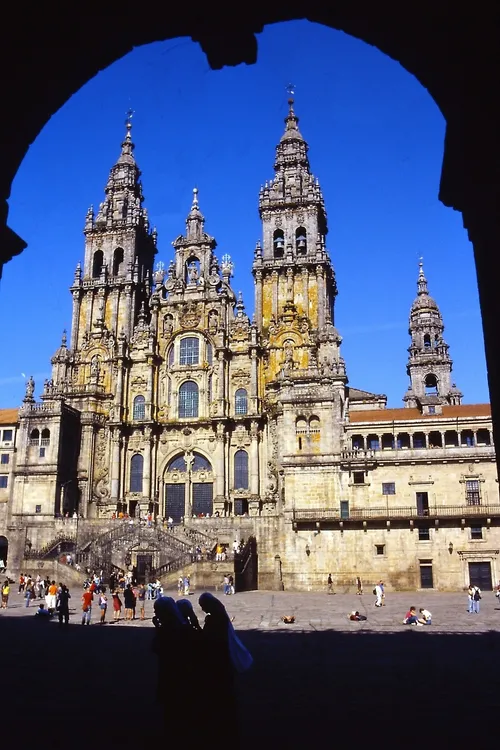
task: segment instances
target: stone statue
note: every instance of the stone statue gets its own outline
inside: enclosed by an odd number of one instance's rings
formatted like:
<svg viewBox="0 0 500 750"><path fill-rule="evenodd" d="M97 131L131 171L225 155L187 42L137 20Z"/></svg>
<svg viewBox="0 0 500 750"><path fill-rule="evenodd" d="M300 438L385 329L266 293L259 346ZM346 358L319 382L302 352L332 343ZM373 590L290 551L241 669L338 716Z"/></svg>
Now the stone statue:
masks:
<svg viewBox="0 0 500 750"><path fill-rule="evenodd" d="M209 330L212 334L213 333L217 332L218 326L219 317L217 311L213 310L209 313L209 318L208 322L209 326Z"/></svg>
<svg viewBox="0 0 500 750"><path fill-rule="evenodd" d="M91 377L93 380L97 380L99 378L100 368L99 358L100 357L96 356L92 358L91 365Z"/></svg>
<svg viewBox="0 0 500 750"><path fill-rule="evenodd" d="M199 277L199 274L195 263L193 262L189 265L188 270L188 282L191 284L196 284L197 281Z"/></svg>
<svg viewBox="0 0 500 750"><path fill-rule="evenodd" d="M33 378L33 376L30 376L26 384L26 389L25 396L26 400L33 400L34 393L35 389L35 382Z"/></svg>

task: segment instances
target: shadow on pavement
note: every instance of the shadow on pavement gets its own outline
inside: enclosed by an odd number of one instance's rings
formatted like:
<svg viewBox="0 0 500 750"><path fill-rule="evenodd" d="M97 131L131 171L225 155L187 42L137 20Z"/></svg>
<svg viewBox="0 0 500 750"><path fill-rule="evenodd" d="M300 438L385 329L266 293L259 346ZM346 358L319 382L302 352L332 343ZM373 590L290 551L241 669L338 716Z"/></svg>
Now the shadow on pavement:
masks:
<svg viewBox="0 0 500 750"><path fill-rule="evenodd" d="M309 748L317 742L402 746L411 739L418 744L467 747L471 736L467 728L473 724L475 745L494 733L500 685L499 670L500 633L443 634L419 627L399 633L377 633L366 629L355 632L242 631L239 635L255 657L254 668L238 680L241 735L241 749ZM156 666L151 647L153 627L130 626L126 623L59 628L57 623L12 615L0 618L2 653L2 713L11 729L16 748L49 747L53 750L86 748L94 742L105 747L144 748L151 742L166 744L157 723L158 710L155 702ZM196 720L196 710L207 691L220 689L216 677L193 670L191 692L187 695L185 716L172 718L172 739L182 732L189 748L189 725ZM220 713L213 717L213 727L207 727L207 748L216 737L225 746L236 748L236 743L224 734L224 692L221 688Z"/></svg>

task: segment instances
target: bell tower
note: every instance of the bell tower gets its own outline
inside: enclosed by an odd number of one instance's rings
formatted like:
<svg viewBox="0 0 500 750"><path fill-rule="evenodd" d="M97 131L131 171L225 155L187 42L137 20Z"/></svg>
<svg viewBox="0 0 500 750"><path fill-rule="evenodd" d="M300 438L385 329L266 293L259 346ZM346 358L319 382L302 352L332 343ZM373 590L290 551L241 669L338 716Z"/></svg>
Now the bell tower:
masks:
<svg viewBox="0 0 500 750"><path fill-rule="evenodd" d="M284 132L276 148L273 179L260 188L259 203L263 241L256 245L252 270L255 282L255 308L256 324L261 336L263 354L262 385L268 401L274 403L278 421L276 427L277 441L282 443L276 454L331 454L340 452L344 414L346 374L344 361L340 355L341 338L334 326L334 304L337 291L334 270L326 247L327 219L323 195L317 178L312 174L308 156L308 145L299 129L299 120L294 111L294 100L290 95Z"/></svg>
<svg viewBox="0 0 500 750"><path fill-rule="evenodd" d="M156 230L150 231L147 212L143 205L141 174L133 154L131 112L126 121L126 134L121 146L120 156L111 169L105 189L105 196L96 215L92 206L88 210L84 226L85 250L83 269L78 263L72 287L73 303L71 350L78 350L95 329L107 329L115 339L120 335L130 338L143 302L147 302L150 293L151 277L154 257L156 253Z"/></svg>
<svg viewBox="0 0 500 750"><path fill-rule="evenodd" d="M449 354L449 347L443 338L444 326L442 316L435 300L429 295L428 286L421 261L419 265L419 273L417 283L417 296L411 307L408 332L411 337L411 344L408 350L409 354L407 373L410 379L410 385L403 399L407 407L421 407L425 413L435 413L443 405L460 405L463 395L451 380L452 366L453 362Z"/></svg>

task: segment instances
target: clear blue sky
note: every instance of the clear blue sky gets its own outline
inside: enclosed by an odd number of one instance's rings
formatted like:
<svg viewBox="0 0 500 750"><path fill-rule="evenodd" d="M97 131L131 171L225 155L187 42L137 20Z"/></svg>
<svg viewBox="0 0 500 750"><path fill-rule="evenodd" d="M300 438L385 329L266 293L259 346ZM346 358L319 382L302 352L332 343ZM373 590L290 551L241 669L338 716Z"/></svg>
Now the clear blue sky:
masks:
<svg viewBox="0 0 500 750"><path fill-rule="evenodd" d="M250 270L255 242L261 235L258 208L259 186L273 175L274 149L284 127L288 81L296 85L296 108L302 133L309 143L312 169L323 187L329 222L328 246L337 275L336 324L343 338L342 348L351 385L387 395L391 406L401 406L407 383L408 312L416 292L418 258L422 254L431 292L441 306L454 364L454 377L469 403L489 400L473 253L459 214L441 205L437 199L444 138L444 119L431 97L406 70L374 48L341 33L307 22L295 22L267 27L259 37L259 60L255 66L211 71L199 46L184 38L138 48L90 81L50 120L29 151L16 177L10 202L10 226L28 242L28 250L5 266L0 288L0 408L18 406L24 394L24 374L34 374L39 395L45 377L50 377L50 359L71 321L70 286L77 261L83 260L83 225L87 206L101 202L108 172L120 152L125 110L135 109L133 134L150 218L159 231L159 256L167 264L172 255L171 241L182 232L195 184L198 188L207 231L218 239L218 255L229 252L235 263L234 289L243 291L248 313L253 312L253 288Z"/></svg>

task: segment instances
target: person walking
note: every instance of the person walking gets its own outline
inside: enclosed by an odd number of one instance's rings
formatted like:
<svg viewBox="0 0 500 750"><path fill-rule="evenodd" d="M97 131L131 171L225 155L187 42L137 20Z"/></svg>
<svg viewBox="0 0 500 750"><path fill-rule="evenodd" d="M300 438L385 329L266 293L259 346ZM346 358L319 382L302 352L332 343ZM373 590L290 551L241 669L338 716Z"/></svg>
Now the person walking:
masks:
<svg viewBox="0 0 500 750"><path fill-rule="evenodd" d="M122 606L122 602L119 595L117 591L112 594L113 604L113 618L114 622L120 621L120 617Z"/></svg>
<svg viewBox="0 0 500 750"><path fill-rule="evenodd" d="M145 584L141 584L138 591L137 598L139 602L139 611L140 619L143 620L145 619L145 611L146 589L144 585Z"/></svg>
<svg viewBox="0 0 500 750"><path fill-rule="evenodd" d="M59 626L63 626L63 620L65 626L69 626L69 600L71 597L68 587L61 583L61 587L59 592L57 606L58 612Z"/></svg>
<svg viewBox="0 0 500 750"><path fill-rule="evenodd" d="M82 625L91 625L91 613L92 609L93 593L89 588L82 594Z"/></svg>
<svg viewBox="0 0 500 750"><path fill-rule="evenodd" d="M56 609L57 598L58 588L54 580L53 579L48 588L48 590L45 598L46 600L46 605L49 612L54 613Z"/></svg>
<svg viewBox="0 0 500 750"><path fill-rule="evenodd" d="M125 616L125 620L130 620L135 619L136 598L133 590L131 584L127 584L124 594Z"/></svg>
<svg viewBox="0 0 500 750"><path fill-rule="evenodd" d="M106 615L108 600L105 592L101 592L99 597L100 619L100 624L104 624Z"/></svg>
<svg viewBox="0 0 500 750"><path fill-rule="evenodd" d="M331 573L328 574L327 585L327 592L328 594L332 594L333 592L333 581Z"/></svg>
<svg viewBox="0 0 500 750"><path fill-rule="evenodd" d="M383 590L382 583L380 580L376 585L373 591L374 595L376 596L375 607L382 607Z"/></svg>
<svg viewBox="0 0 500 750"><path fill-rule="evenodd" d="M468 598L468 613L473 613L474 611L474 586L470 583L469 586L467 590Z"/></svg>
<svg viewBox="0 0 500 750"><path fill-rule="evenodd" d="M472 611L477 614L479 614L480 608L480 601L482 597L480 588L478 586L474 586L473 589L473 607Z"/></svg>
<svg viewBox="0 0 500 750"><path fill-rule="evenodd" d="M362 582L360 576L357 576L356 582L357 584L357 595L362 595L363 593L363 589Z"/></svg>
<svg viewBox="0 0 500 750"><path fill-rule="evenodd" d="M8 579L6 579L2 587L1 594L1 607L2 609L6 609L8 605L8 601L10 592L10 584Z"/></svg>

